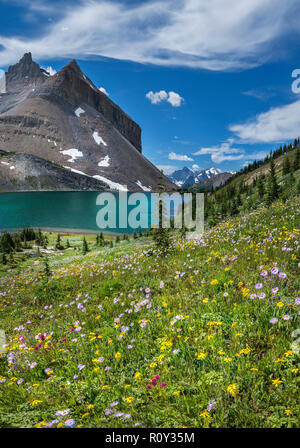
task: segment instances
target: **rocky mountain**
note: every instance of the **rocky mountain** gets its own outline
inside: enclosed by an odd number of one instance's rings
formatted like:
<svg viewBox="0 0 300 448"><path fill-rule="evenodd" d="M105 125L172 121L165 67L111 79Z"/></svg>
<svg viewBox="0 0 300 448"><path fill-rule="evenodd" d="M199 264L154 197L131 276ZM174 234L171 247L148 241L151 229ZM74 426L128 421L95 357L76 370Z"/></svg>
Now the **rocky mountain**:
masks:
<svg viewBox="0 0 300 448"><path fill-rule="evenodd" d="M161 172L142 155L141 129L134 121L93 84L91 80L83 73L74 59L56 74L52 76L33 61L31 53L27 53L17 64L9 68L6 74L6 93L0 94L0 148L4 151L31 155L40 158L39 167L44 160L61 167L72 175L80 175L99 182L96 189L117 189L133 191L154 191L161 178ZM163 183L169 191L176 188L169 179L163 176Z"/></svg>
<svg viewBox="0 0 300 448"><path fill-rule="evenodd" d="M214 189L224 184L233 174L229 172L223 172L217 174L198 183L191 184L186 187L190 191L196 191L209 190Z"/></svg>
<svg viewBox="0 0 300 448"><path fill-rule="evenodd" d="M221 170L212 167L206 170L198 171L193 170L186 167L181 169L173 172L173 174L169 175L168 178L179 187L182 188L192 184L197 184L204 181L204 180L209 179L221 173Z"/></svg>

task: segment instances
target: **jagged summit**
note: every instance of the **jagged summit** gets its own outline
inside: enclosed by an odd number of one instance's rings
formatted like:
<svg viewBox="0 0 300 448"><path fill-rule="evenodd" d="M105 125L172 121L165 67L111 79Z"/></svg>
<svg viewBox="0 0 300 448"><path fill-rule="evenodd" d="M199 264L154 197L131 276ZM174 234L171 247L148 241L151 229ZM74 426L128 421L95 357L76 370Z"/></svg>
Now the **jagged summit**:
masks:
<svg viewBox="0 0 300 448"><path fill-rule="evenodd" d="M52 77L36 63L32 59L31 53L26 53L18 63L10 67L7 73L7 92L0 97L0 148L5 151L29 154L56 164L75 174L87 177L99 182L99 189L103 189L103 184L112 189L123 189L134 190L154 191L160 182L161 172L142 155L141 128L116 104L96 87L90 79L83 73L76 60L73 60ZM163 181L169 191L176 187L165 177Z"/></svg>
<svg viewBox="0 0 300 448"><path fill-rule="evenodd" d="M39 66L39 65L32 60L32 55L30 52L25 54L18 63L9 67L6 75L6 79L7 83L18 81L22 79L33 78L39 78L45 76L42 69Z"/></svg>
<svg viewBox="0 0 300 448"><path fill-rule="evenodd" d="M76 60L74 58L73 60L69 62L66 66L64 66L62 70L72 69L73 70L80 74L84 73L82 72L80 67Z"/></svg>

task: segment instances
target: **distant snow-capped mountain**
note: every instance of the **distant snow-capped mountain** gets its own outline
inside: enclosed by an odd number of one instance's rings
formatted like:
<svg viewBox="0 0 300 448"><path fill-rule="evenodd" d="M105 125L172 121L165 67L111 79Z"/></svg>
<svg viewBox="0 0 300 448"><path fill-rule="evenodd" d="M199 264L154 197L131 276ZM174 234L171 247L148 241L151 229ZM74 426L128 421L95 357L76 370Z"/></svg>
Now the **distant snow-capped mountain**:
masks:
<svg viewBox="0 0 300 448"><path fill-rule="evenodd" d="M200 171L196 171L186 167L175 171L167 177L180 188L185 187L192 184L198 183L211 178L222 172L221 170L213 167L205 170Z"/></svg>

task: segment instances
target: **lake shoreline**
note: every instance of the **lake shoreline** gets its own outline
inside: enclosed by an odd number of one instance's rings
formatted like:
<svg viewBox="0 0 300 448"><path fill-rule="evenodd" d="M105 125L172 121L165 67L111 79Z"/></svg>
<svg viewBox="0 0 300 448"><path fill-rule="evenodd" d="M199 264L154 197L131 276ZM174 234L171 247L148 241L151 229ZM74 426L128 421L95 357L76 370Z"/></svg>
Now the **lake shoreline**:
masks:
<svg viewBox="0 0 300 448"><path fill-rule="evenodd" d="M42 227L29 227L31 228L35 231L41 230L42 232L47 233L57 233L63 235L96 235L102 232L104 236L119 236L124 234L125 232L124 233L120 232L115 232L104 230L98 229L100 230L83 229L61 228L53 227L55 228L50 227L46 227L40 226ZM11 233L17 233L22 232L23 228L8 228L6 229L0 229L0 234L2 234L6 232ZM125 233L129 235L131 234Z"/></svg>

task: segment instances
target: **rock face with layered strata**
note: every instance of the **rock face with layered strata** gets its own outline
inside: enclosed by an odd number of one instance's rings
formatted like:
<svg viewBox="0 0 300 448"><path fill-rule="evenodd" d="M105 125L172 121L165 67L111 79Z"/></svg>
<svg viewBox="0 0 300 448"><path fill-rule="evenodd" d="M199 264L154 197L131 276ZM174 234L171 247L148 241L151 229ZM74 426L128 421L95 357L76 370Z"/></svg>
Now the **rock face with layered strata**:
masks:
<svg viewBox="0 0 300 448"><path fill-rule="evenodd" d="M0 149L10 152L29 154L60 166L71 173L89 178L99 183L99 190L105 185L107 189L127 189L131 191L154 191L161 180L161 172L142 155L141 129L134 121L92 83L74 60L53 76L42 69L33 60L29 52L15 65L9 68L6 77L7 93L0 95ZM174 190L174 184L164 176L163 181L167 190Z"/></svg>

